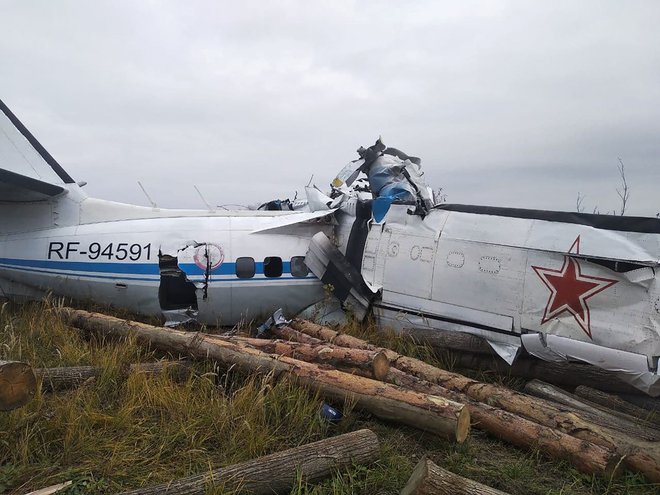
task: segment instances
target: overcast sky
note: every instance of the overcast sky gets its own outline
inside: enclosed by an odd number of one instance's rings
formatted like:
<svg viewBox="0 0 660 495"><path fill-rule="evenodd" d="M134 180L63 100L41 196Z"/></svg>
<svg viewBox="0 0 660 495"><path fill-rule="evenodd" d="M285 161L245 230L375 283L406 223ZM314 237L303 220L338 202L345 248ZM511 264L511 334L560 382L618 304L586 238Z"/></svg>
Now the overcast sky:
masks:
<svg viewBox="0 0 660 495"><path fill-rule="evenodd" d="M618 156L623 159L631 192L629 214L656 215L660 207L660 1L427 2L313 1L56 1L0 0L0 97L76 180L86 180L89 195L120 201L148 204L136 182L140 180L160 207L202 207L193 185L197 185L212 204L250 203L302 193L311 176L323 190L341 167L356 157L355 150L382 135L385 143L421 158L429 185L445 188L449 202L550 209L574 210L578 192L582 194L587 212L597 206L601 212L618 208Z"/></svg>

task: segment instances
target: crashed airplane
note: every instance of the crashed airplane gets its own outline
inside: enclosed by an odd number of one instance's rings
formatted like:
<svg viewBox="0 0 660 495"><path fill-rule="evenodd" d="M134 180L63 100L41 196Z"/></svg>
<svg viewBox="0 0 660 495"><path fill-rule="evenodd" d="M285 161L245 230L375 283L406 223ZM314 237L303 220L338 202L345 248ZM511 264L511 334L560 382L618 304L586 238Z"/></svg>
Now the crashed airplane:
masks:
<svg viewBox="0 0 660 495"><path fill-rule="evenodd" d="M60 296L97 301L144 314L163 315L168 325L193 320L206 324L228 325L261 317L280 307L290 316L323 300L327 286L358 320L370 313L381 326L420 332L460 331L485 338L499 355L510 364L524 351L543 360L555 361L577 360L618 373L621 378L651 395L660 395L660 292L656 270L660 262L660 219L445 204L436 206L431 190L424 183L419 160L378 141L338 173L328 194L308 186L305 205L275 201L256 211L173 210L143 207L90 198L0 100L0 296L37 299L50 292Z"/></svg>

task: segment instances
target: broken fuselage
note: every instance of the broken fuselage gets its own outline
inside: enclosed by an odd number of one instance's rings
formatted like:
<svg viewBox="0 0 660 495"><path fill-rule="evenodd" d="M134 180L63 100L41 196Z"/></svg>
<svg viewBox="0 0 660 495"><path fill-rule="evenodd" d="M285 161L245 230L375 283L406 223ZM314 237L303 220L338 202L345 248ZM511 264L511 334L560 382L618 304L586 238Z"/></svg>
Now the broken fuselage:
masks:
<svg viewBox="0 0 660 495"><path fill-rule="evenodd" d="M548 361L579 360L618 373L621 378L652 395L660 394L658 363L660 352L660 221L652 218L611 216L462 205L440 205L422 215L414 214L414 204L392 204L385 216L376 223L371 212L372 200L347 199L338 214L337 243L340 254L327 255L331 250L322 234L313 238L308 263L322 280L340 290L339 298L353 307L367 302L379 326L412 332L420 341L434 332L457 331L484 337L501 357L511 364L522 351ZM325 267L342 263L341 254L357 272L349 279ZM367 313L359 308L357 314Z"/></svg>

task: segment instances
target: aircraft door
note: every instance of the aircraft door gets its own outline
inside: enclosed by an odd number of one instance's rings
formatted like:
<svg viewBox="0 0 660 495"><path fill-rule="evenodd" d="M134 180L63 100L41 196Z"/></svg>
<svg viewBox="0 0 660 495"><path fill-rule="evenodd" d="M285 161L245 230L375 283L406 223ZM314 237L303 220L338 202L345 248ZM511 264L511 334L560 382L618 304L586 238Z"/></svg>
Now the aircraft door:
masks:
<svg viewBox="0 0 660 495"><path fill-rule="evenodd" d="M384 250L385 256L384 282L390 291L424 299L431 299L433 283L433 270L435 255L437 247L437 240L430 236L412 235L409 230L393 228L388 239L388 244Z"/></svg>
<svg viewBox="0 0 660 495"><path fill-rule="evenodd" d="M374 291L380 290L383 286L385 267L385 262L390 244L391 232L391 228L384 223L371 223L365 244L362 262L361 274L367 285Z"/></svg>

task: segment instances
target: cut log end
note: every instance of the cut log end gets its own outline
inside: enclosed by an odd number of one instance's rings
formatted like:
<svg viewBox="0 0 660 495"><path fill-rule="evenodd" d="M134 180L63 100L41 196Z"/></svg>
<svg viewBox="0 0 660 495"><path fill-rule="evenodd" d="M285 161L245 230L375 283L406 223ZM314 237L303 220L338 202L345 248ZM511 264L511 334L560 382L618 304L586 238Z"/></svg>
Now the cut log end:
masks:
<svg viewBox="0 0 660 495"><path fill-rule="evenodd" d="M372 367L374 376L377 380L384 381L386 378L390 370L390 361L387 357L386 353L380 352L373 358Z"/></svg>
<svg viewBox="0 0 660 495"><path fill-rule="evenodd" d="M400 492L400 495L419 495L424 493L424 489L423 486L429 475L429 465L431 461L425 458L424 458L418 462L413 471L407 483Z"/></svg>
<svg viewBox="0 0 660 495"><path fill-rule="evenodd" d="M442 468L426 458L423 458L415 467L413 472L407 483L400 493L402 495L506 495L506 493L453 473Z"/></svg>
<svg viewBox="0 0 660 495"><path fill-rule="evenodd" d="M467 438L469 434L471 425L471 418L468 406L464 406L458 414L457 417L458 421L456 431L456 443L463 443Z"/></svg>
<svg viewBox="0 0 660 495"><path fill-rule="evenodd" d="M26 363L10 361L0 361L0 410L7 411L15 409L24 406L35 396L37 389L37 380L33 369Z"/></svg>

